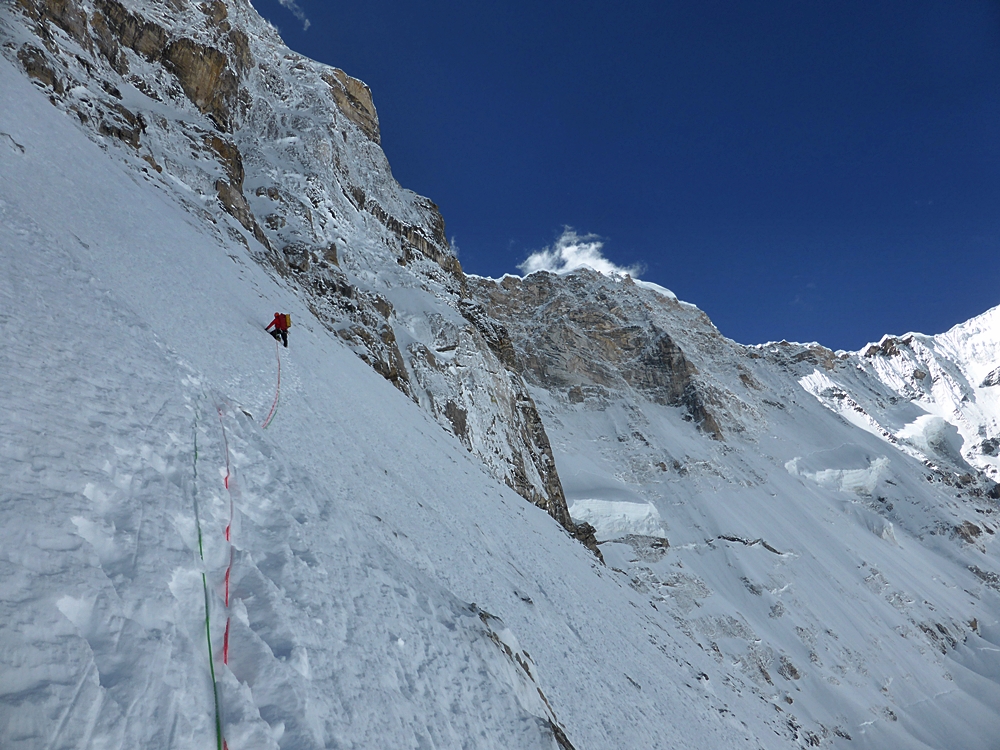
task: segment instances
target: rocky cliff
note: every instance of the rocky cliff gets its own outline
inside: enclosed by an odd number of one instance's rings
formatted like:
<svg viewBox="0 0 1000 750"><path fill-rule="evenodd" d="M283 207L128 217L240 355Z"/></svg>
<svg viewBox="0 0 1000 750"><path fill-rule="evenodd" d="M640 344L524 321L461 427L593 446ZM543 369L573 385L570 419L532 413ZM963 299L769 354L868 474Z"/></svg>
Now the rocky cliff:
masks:
<svg viewBox="0 0 1000 750"><path fill-rule="evenodd" d="M700 372L668 329L677 329L690 322L687 332L702 339L686 348L702 354L727 343L704 314L669 297L642 293L627 276L619 281L586 268L566 277L540 271L523 279L509 275L498 282L478 278L469 281L470 295L481 303L488 314L510 328L513 350L511 359L532 384L563 393L572 402L578 403L628 391L659 404L681 407L686 418L717 439L723 439L722 428L711 407L722 406L723 395L712 384L710 375L699 377Z"/></svg>
<svg viewBox="0 0 1000 750"><path fill-rule="evenodd" d="M546 433L521 376L512 368L495 334L499 329L464 302L465 276L448 242L442 217L434 203L398 186L381 149L377 114L369 87L341 71L292 53L248 2L166 0L120 3L115 0L21 0L4 12L3 51L48 93L51 103L79 121L80 127L179 202L223 240L239 240L256 260L302 293L319 322L335 333L380 374L429 411L496 476L586 541L590 537L571 522Z"/></svg>

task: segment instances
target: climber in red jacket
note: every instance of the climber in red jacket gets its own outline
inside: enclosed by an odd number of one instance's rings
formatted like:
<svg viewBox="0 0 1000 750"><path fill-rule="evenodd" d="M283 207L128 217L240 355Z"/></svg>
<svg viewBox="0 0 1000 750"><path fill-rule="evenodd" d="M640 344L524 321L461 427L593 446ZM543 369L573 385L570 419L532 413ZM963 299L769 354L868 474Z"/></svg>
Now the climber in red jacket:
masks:
<svg viewBox="0 0 1000 750"><path fill-rule="evenodd" d="M290 326L290 316L276 311L274 319L266 328L273 337L277 340L281 340L284 346L287 348L287 333ZM273 331L269 330L273 327Z"/></svg>

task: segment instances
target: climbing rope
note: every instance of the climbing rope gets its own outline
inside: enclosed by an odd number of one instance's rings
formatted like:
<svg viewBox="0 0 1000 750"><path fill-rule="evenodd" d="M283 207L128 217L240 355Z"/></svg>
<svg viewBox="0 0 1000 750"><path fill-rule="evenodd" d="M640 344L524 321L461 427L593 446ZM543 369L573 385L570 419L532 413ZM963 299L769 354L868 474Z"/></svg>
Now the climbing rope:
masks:
<svg viewBox="0 0 1000 750"><path fill-rule="evenodd" d="M192 494L197 532L199 554L202 564L202 576L205 610L205 622L210 671L212 683L215 708L215 721L217 745L217 750L228 750L222 734L221 712L218 687L214 666L214 661L211 637L210 604L207 576L204 569L205 563L203 544L203 537L201 525L197 491L198 487L198 431L200 420L200 412L196 406L195 416L193 482Z"/></svg>
<svg viewBox="0 0 1000 750"><path fill-rule="evenodd" d="M222 431L226 462L226 473L224 479L224 485L229 495L229 520L225 528L225 538L229 546L229 560L225 574L225 582L224 597L226 612L226 625L223 644L223 663L229 665L229 642L231 619L231 614L229 610L230 602L230 581L233 562L234 549L232 543L232 527L234 515L234 503L233 490L230 485L231 474L230 457L227 434L224 425L222 408L217 405L217 410Z"/></svg>
<svg viewBox="0 0 1000 750"><path fill-rule="evenodd" d="M277 384L275 397L270 411L267 417L262 424L262 429L266 429L272 420L279 402L281 378L281 365L279 345L276 337L275 342L277 362Z"/></svg>
<svg viewBox="0 0 1000 750"><path fill-rule="evenodd" d="M217 750L228 750L228 745L223 735L222 716L218 684L215 669L211 633L211 607L204 552L203 536L198 499L198 433L200 426L201 412L196 404L195 410L192 502L194 507L199 555L202 565L201 575L202 579L205 611L205 630L214 701ZM223 641L222 661L227 666L229 662L229 645L231 624L230 601L230 585L234 554L232 531L235 507L234 492L230 455L222 407L215 404L222 432L226 464L224 484L229 496L229 517L224 534L229 547L229 559L224 576L224 604L226 611L226 622ZM266 429L272 421L279 403L281 379L281 363L279 345L276 338L277 379L276 392L271 409L262 425L262 429Z"/></svg>

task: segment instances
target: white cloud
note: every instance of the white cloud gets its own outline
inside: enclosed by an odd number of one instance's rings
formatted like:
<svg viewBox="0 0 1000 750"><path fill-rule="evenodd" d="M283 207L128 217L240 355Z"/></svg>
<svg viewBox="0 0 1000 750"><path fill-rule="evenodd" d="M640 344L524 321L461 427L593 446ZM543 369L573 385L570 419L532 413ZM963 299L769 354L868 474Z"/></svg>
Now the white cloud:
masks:
<svg viewBox="0 0 1000 750"><path fill-rule="evenodd" d="M602 253L604 242L596 235L579 235L567 226L562 234L552 246L531 254L518 268L526 275L539 271L547 271L558 274L565 274L583 267L588 267L605 275L614 276L628 275L635 277L643 270L638 266L620 267L605 258Z"/></svg>
<svg viewBox="0 0 1000 750"><path fill-rule="evenodd" d="M303 23L303 31L308 30L311 24L311 23L300 6L293 0L279 0L279 3L293 14L299 21Z"/></svg>

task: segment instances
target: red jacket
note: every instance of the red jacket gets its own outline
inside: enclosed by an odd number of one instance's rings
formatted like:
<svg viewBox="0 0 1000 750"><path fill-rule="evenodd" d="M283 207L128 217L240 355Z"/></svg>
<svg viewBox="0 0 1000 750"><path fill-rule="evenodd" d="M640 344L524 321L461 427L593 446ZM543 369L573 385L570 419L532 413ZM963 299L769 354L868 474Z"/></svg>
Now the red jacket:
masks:
<svg viewBox="0 0 1000 750"><path fill-rule="evenodd" d="M280 331L287 331L288 327L286 324L286 319L284 314L276 313L274 320L265 328L268 330L273 327Z"/></svg>

